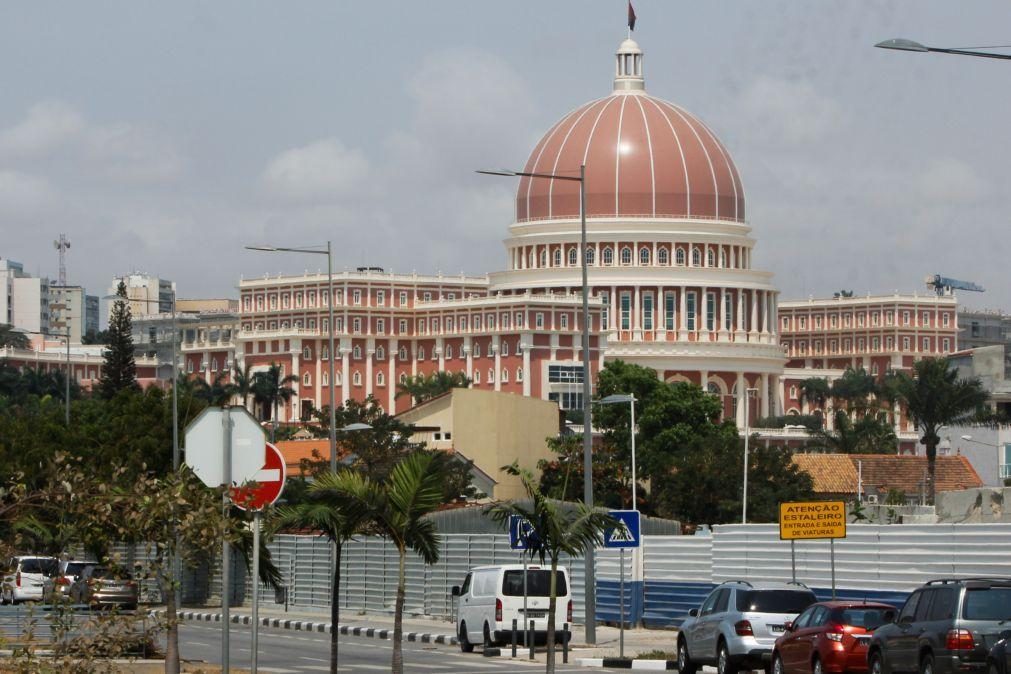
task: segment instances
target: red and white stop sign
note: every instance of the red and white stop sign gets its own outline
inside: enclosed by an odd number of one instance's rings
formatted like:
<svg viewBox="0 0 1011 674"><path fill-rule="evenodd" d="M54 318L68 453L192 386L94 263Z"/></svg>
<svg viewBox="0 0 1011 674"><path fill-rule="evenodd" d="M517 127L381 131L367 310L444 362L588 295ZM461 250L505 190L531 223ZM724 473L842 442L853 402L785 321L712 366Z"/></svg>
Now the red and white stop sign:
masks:
<svg viewBox="0 0 1011 674"><path fill-rule="evenodd" d="M269 442L266 444L264 465L252 479L259 484L255 486L232 488L231 493L233 502L236 506L246 510L259 510L277 501L283 490L286 477L286 467L284 457L278 448Z"/></svg>

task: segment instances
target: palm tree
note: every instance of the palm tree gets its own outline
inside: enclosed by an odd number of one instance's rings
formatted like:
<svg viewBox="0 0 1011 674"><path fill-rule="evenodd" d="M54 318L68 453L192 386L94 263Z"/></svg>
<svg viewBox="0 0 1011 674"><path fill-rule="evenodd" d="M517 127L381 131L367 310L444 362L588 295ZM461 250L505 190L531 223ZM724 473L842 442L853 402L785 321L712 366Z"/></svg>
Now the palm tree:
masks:
<svg viewBox="0 0 1011 674"><path fill-rule="evenodd" d="M0 324L0 347L10 347L20 349L29 349L29 341L25 333L17 332L13 326L9 324Z"/></svg>
<svg viewBox="0 0 1011 674"><path fill-rule="evenodd" d="M233 361L232 375L231 373L233 391L234 395L242 396L243 406L248 409L249 398L253 393L254 376L250 373L251 363L246 363L244 368L239 367L238 359Z"/></svg>
<svg viewBox="0 0 1011 674"><path fill-rule="evenodd" d="M454 388L468 388L471 384L471 380L462 372L454 372L440 371L429 375L419 374L408 378L405 382L398 384L397 398L403 395L410 395L415 405L419 404L443 394Z"/></svg>
<svg viewBox="0 0 1011 674"><path fill-rule="evenodd" d="M195 379L195 396L207 401L208 405L215 406L220 406L227 403L231 399L235 392L235 385L225 382L225 379L228 375L224 372L220 372L209 385L204 379Z"/></svg>
<svg viewBox="0 0 1011 674"><path fill-rule="evenodd" d="M519 476L531 502L530 506L515 502L497 502L488 507L485 512L493 521L507 526L511 516L518 515L530 523L536 535L529 538L527 551L532 556L537 556L542 564L550 558L550 594L548 614L547 652L547 670L549 674L555 672L555 614L557 602L556 582L559 559L563 553L573 557L583 555L588 547L601 544L604 529L619 525L617 521L604 512L596 512L582 503L566 504L548 499L539 489L531 473L514 463L504 469L510 474ZM592 620L593 616L587 616L586 620Z"/></svg>
<svg viewBox="0 0 1011 674"><path fill-rule="evenodd" d="M821 410L823 417L823 427L827 425L829 412L827 405L831 397L831 386L826 378L819 377L811 377L801 382L799 388L799 394L801 405L806 401L817 409Z"/></svg>
<svg viewBox="0 0 1011 674"><path fill-rule="evenodd" d="M294 375L283 376L283 368L279 365L273 362L266 371L257 372L254 376L252 385L254 401L262 406L262 417L271 419L271 443L274 439L274 433L280 402L288 403L295 395L295 390L287 385L298 381L298 377Z"/></svg>
<svg viewBox="0 0 1011 674"><path fill-rule="evenodd" d="M900 399L904 403L907 413L922 434L920 441L926 448L928 471L927 497L929 505L934 503L935 487L936 452L940 439L938 432L941 426L964 423L973 419L987 402L988 396L978 378L959 379L957 370L950 367L947 359L935 358L925 358L914 363L912 374L902 372L897 375L895 387Z"/></svg>
<svg viewBox="0 0 1011 674"><path fill-rule="evenodd" d="M859 414L866 411L869 406L871 396L876 395L878 391L876 379L861 367L857 368L847 367L842 376L833 382L831 389L831 396L835 399L845 401L848 412L854 410Z"/></svg>
<svg viewBox="0 0 1011 674"><path fill-rule="evenodd" d="M361 518L362 512L351 513L341 509L339 498L335 500L334 493L327 485L327 480L321 479L312 483L308 491L307 500L294 506L284 506L277 509L276 523L281 526L304 528L318 531L334 545L335 559L333 575L331 605L330 670L333 674L338 671L339 604L341 572L341 559L343 545L352 540L355 535L365 532L366 523ZM328 473L326 477L332 477L333 473Z"/></svg>
<svg viewBox="0 0 1011 674"><path fill-rule="evenodd" d="M845 411L836 411L834 429L823 428L813 431L812 436L834 452L850 454L865 453L879 453L883 447L894 452L898 440L885 412L878 415L868 414L853 422Z"/></svg>
<svg viewBox="0 0 1011 674"><path fill-rule="evenodd" d="M416 451L406 456L395 465L387 480L383 483L351 470L325 474L317 478L318 489L331 492L334 503L348 520L362 522L393 543L399 554L398 580L394 619L393 649L391 671L397 674L403 674L402 627L406 578L405 571L407 550L411 550L420 555L426 564L436 564L440 555L440 539L433 521L424 517L439 506L442 500L443 464L435 459L434 454L424 451Z"/></svg>

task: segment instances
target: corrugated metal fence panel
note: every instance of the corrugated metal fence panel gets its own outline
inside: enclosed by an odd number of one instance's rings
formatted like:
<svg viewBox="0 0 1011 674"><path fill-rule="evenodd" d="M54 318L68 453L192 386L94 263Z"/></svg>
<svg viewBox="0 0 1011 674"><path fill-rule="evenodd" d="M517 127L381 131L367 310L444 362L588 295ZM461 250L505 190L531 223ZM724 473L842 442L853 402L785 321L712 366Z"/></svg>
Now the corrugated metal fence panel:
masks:
<svg viewBox="0 0 1011 674"><path fill-rule="evenodd" d="M712 570L713 536L643 536L644 578L648 580L657 580L699 582L710 582L712 578Z"/></svg>

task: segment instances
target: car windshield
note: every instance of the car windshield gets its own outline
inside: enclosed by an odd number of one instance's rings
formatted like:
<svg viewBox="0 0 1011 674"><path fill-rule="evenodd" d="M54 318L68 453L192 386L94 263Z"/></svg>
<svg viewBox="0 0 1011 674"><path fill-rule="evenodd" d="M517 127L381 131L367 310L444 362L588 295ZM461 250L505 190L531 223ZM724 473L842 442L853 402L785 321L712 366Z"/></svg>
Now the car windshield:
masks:
<svg viewBox="0 0 1011 674"><path fill-rule="evenodd" d="M30 573L50 575L55 575L58 568L58 564L57 560L49 558L28 558L21 561L21 571L24 573Z"/></svg>
<svg viewBox="0 0 1011 674"><path fill-rule="evenodd" d="M884 624L891 621L895 614L895 610L890 608L872 608L852 607L844 610L833 616L839 622L845 625L863 628L868 631L872 631Z"/></svg>
<svg viewBox="0 0 1011 674"><path fill-rule="evenodd" d="M996 587L966 588L963 612L963 618L967 620L1004 620L1011 619L1011 587L1004 586Z"/></svg>
<svg viewBox="0 0 1011 674"><path fill-rule="evenodd" d="M744 612L778 613L787 614L798 614L817 600L813 594L807 591L785 590L754 590L737 593L737 610Z"/></svg>
<svg viewBox="0 0 1011 674"><path fill-rule="evenodd" d="M527 596L550 597L550 570L527 570ZM503 585L503 595L508 596L523 596L524 592L523 575L523 570L508 570L504 572ZM568 592L565 577L563 571L556 571L556 596L565 596Z"/></svg>

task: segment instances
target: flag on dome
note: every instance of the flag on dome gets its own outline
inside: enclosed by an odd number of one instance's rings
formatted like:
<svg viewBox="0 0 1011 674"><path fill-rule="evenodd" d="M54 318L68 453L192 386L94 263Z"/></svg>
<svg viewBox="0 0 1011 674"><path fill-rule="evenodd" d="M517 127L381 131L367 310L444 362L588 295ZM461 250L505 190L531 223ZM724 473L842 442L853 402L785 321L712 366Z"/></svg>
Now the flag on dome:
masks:
<svg viewBox="0 0 1011 674"><path fill-rule="evenodd" d="M630 0L629 0L628 5L628 26L630 31L634 31L636 20L636 15Z"/></svg>

